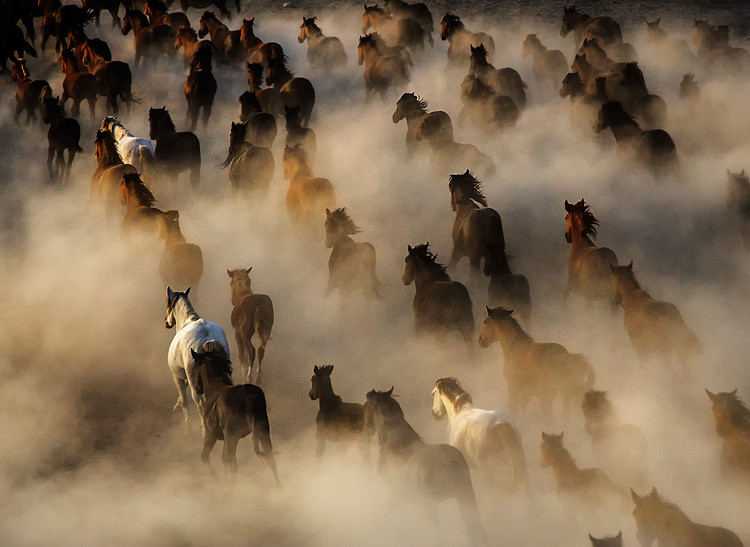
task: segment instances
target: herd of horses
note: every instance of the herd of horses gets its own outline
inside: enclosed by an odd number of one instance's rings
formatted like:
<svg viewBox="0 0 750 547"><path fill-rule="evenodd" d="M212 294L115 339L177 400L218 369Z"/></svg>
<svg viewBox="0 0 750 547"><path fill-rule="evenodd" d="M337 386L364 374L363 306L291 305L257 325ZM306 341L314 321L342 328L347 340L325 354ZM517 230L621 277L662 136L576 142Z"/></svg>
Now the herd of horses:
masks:
<svg viewBox="0 0 750 547"><path fill-rule="evenodd" d="M2 4L1 63L12 62L11 77L17 83L15 121L31 124L39 113L47 125L49 179L66 181L81 145L80 104L87 101L91 120L102 110L97 97L106 96L106 114L95 136L96 168L91 179L90 197L112 216L122 215L122 235L129 245L163 241L159 275L167 291L165 327L175 329L167 360L178 394L174 408L189 425L191 398L200 416L205 464L217 440L224 441L223 462L228 473L237 471L237 442L250 435L254 451L279 483L261 371L275 321L272 298L251 289L250 268L228 269L236 350L242 384L233 384L229 340L220 324L201 318L189 298L190 289L198 289L204 272L203 251L181 233L178 210L161 210L149 185L188 172L192 188L201 188L201 142L195 132L200 116L207 131L219 84L212 71L248 72L248 90L240 96L240 122L232 122L225 162L232 190L244 199L266 201L278 166L272 149L282 120L286 137L281 160L288 216L296 226L325 228L325 249L330 249L326 295L337 289L344 298L383 300L374 244L351 237L360 233L329 178L316 175L316 92L312 80L294 74L280 42L263 41L254 34L254 18L242 20L241 29L229 30L230 13L223 0L180 0L181 13L158 0L126 1L120 18L120 0L83 0L81 6L43 0ZM528 451L517 421L537 402L546 423L567 422L580 407L594 454L605 468L579 468L561 433L541 431L540 464L553 472L561 499L588 506L597 513L633 512L641 545L742 546L739 536L724 528L697 524L653 489L642 497L636 492L650 487L647 440L638 426L621 423L588 358L556 342L539 342L532 338L534 309L528 277L511 271L500 212L490 207L482 186L497 172L494 160L473 144L456 142L452 117L444 110L428 111L427 102L414 92L402 92L391 117L394 124L406 119L406 159L426 156L442 181L447 178L453 219L451 259L443 266L426 242L406 246L402 284L415 286L412 306L415 331L444 344L457 334L470 351L500 342L508 411L479 409L455 377L439 377L432 388L432 415L450 421L448 444L429 444L411 427L391 390L367 392L362 403L344 402L331 385L332 365L314 366L309 397L318 401L316 457L323 457L328 442L356 444L367 462L373 434L379 448L377 470L409 482L415 492L430 500L456 499L471 543L488 544L472 478L513 492L529 489ZM545 48L537 34L527 34L521 53L533 62L534 85L570 98L571 123L588 139L609 128L621 162L660 182L682 180L677 145L663 126L669 121L665 99L649 92L635 52L612 17L587 15L565 5L560 36L574 35L576 52L571 64L565 52ZM570 245L565 296L578 295L590 306L623 307L623 327L639 360L671 366L674 374L687 373L704 348L700 337L674 304L651 297L637 282L631 261L623 266L612 249L595 244L599 222L583 198L574 204L564 200L565 238ZM484 134L511 134L530 106L529 86L514 67L496 68L490 61L500 56L490 33L469 31L457 14L447 12L439 24L450 70L468 70L459 87L462 108L455 127L469 124ZM365 98L378 93L384 101L406 88L427 47L434 47L432 15L426 4L387 0L383 7L364 5L356 62L364 67ZM179 133L166 106L149 108L149 138L132 135L118 118L118 99L129 107L145 99L133 94L130 64L114 59L105 40L87 37L83 28L106 8L123 36L133 32L134 73L165 55L170 63L182 47L187 71L184 89L188 130ZM687 59L704 75L721 68L743 72L750 68L748 51L729 45L729 28L695 20L693 35L697 53L682 39L668 37L658 21L647 23L648 41ZM715 393L707 391L722 446L721 472L729 482L750 483L750 412L735 391ZM303 17L297 42L307 42L307 61L313 73L339 74L349 61L342 39L325 35L314 17ZM34 18L41 17L41 51L52 36L64 77L60 98L46 80L32 80L25 55L36 56ZM750 183L744 172L728 173L728 207L737 209L743 243L750 249ZM450 276L463 257L468 258L470 275L489 277L483 322L476 320L470 287ZM214 4L221 14L204 11L196 32L185 11ZM684 75L685 98L700 96L693 74ZM590 538L593 545L622 545L622 533L605 539ZM72 117L65 115L66 100L73 100Z"/></svg>

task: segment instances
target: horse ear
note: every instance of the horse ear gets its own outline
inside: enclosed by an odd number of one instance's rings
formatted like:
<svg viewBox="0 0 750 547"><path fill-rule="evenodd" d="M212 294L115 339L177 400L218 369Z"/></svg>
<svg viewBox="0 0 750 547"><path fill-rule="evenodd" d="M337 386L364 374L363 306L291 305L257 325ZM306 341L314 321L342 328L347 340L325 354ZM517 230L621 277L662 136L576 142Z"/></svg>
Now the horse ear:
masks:
<svg viewBox="0 0 750 547"><path fill-rule="evenodd" d="M172 299L174 295L174 293L171 288L171 287L168 286L167 289L167 293L168 299Z"/></svg>
<svg viewBox="0 0 750 547"><path fill-rule="evenodd" d="M611 262L609 265L611 273L615 273L616 269L614 265Z"/></svg>
<svg viewBox="0 0 750 547"><path fill-rule="evenodd" d="M573 207L571 206L567 200L565 200L565 210L568 212L572 212Z"/></svg>
<svg viewBox="0 0 750 547"><path fill-rule="evenodd" d="M190 291L191 287L188 287L185 292L185 296L189 296L188 295Z"/></svg>
<svg viewBox="0 0 750 547"><path fill-rule="evenodd" d="M736 387L735 390L734 389L731 393L731 395L734 397L736 397L737 391Z"/></svg>
<svg viewBox="0 0 750 547"><path fill-rule="evenodd" d="M632 271L633 267L633 261L631 260L629 264L626 267L630 270Z"/></svg>
<svg viewBox="0 0 750 547"><path fill-rule="evenodd" d="M641 499L633 489L631 486L630 490L631 494L631 498L633 502L637 505L638 505L641 500Z"/></svg>
<svg viewBox="0 0 750 547"><path fill-rule="evenodd" d="M408 251L410 254L413 250L413 248L409 245L407 245Z"/></svg>
<svg viewBox="0 0 750 547"><path fill-rule="evenodd" d="M487 316L490 316L491 314L491 309L487 306L485 306Z"/></svg>
<svg viewBox="0 0 750 547"><path fill-rule="evenodd" d="M711 401L715 401L716 399L716 395L708 390L709 389L705 389L706 392L708 396Z"/></svg>
<svg viewBox="0 0 750 547"><path fill-rule="evenodd" d="M194 360L197 360L199 356L198 352L197 354L191 347L190 352L191 350L191 355Z"/></svg>
<svg viewBox="0 0 750 547"><path fill-rule="evenodd" d="M226 270L229 277L232 278L232 274L230 270L228 269Z"/></svg>
<svg viewBox="0 0 750 547"><path fill-rule="evenodd" d="M618 533L618 535L616 537L617 539L622 540L622 534L621 529Z"/></svg>
<svg viewBox="0 0 750 547"><path fill-rule="evenodd" d="M330 218L331 212L327 207L326 210L326 216Z"/></svg>
<svg viewBox="0 0 750 547"><path fill-rule="evenodd" d="M389 396L391 396L393 392L394 388L394 386L393 386L385 393Z"/></svg>
<svg viewBox="0 0 750 547"><path fill-rule="evenodd" d="M650 494L650 497L654 499L658 498L658 493L656 488L652 486L652 490Z"/></svg>
<svg viewBox="0 0 750 547"><path fill-rule="evenodd" d="M319 367L316 365L314 365L314 369L313 367L314 373L318 373L319 371Z"/></svg>
<svg viewBox="0 0 750 547"><path fill-rule="evenodd" d="M251 272L252 268L252 266L246 269L246 274L249 274Z"/></svg>

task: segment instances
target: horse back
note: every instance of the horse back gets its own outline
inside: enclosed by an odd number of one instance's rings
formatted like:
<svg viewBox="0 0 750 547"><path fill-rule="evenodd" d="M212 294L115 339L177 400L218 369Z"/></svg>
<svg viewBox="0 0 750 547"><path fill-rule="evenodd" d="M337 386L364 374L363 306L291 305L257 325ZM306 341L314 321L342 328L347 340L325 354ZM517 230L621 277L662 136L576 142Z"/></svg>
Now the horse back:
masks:
<svg viewBox="0 0 750 547"><path fill-rule="evenodd" d="M473 500L475 496L468 465L464 455L456 448L447 444L425 444L415 447L408 461L408 475L421 493L438 500L456 498L460 501Z"/></svg>
<svg viewBox="0 0 750 547"><path fill-rule="evenodd" d="M608 16L598 16L593 18L588 21L583 31L583 39L597 39L603 47L607 45L620 43L623 41L620 26L615 20Z"/></svg>
<svg viewBox="0 0 750 547"><path fill-rule="evenodd" d="M238 330L244 330L251 335L255 330L256 324L260 321L272 327L274 320L274 310L271 298L266 294L246 294L233 309L231 315L231 322L233 327Z"/></svg>
<svg viewBox="0 0 750 547"><path fill-rule="evenodd" d="M690 547L720 546L721 547L742 547L743 543L736 533L726 528L722 527L692 523L692 540L689 544Z"/></svg>

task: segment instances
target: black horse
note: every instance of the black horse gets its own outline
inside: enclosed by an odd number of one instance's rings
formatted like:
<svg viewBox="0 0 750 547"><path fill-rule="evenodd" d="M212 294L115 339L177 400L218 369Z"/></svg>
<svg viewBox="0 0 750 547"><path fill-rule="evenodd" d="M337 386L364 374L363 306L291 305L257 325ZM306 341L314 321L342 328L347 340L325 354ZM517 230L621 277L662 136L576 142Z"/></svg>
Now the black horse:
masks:
<svg viewBox="0 0 750 547"><path fill-rule="evenodd" d="M200 149L200 143L196 135L191 132L176 132L175 126L165 106L161 108L149 108L149 137L156 142L154 157L155 167L162 173L169 173L176 176L189 169L192 187L197 187L200 181L201 156Z"/></svg>

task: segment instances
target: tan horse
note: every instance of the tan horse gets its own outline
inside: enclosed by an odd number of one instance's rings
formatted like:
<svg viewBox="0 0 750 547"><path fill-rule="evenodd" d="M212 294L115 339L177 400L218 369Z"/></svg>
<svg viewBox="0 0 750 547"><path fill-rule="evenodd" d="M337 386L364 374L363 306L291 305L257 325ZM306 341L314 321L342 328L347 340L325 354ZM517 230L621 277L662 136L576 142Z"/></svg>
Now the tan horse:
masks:
<svg viewBox="0 0 750 547"><path fill-rule="evenodd" d="M298 144L292 147L286 146L284 150L283 161L283 171L285 179L289 182L289 188L286 197L287 210L294 221L303 222L321 222L325 209L335 209L336 199L334 188L329 179L313 176L306 154L302 146Z"/></svg>
<svg viewBox="0 0 750 547"><path fill-rule="evenodd" d="M454 64L462 64L470 57L470 48L484 44L488 55L491 56L495 54L495 46L493 38L485 32L473 32L466 29L464 24L457 15L447 12L441 21L441 31L440 36L441 40L450 42L447 54L450 62Z"/></svg>
<svg viewBox="0 0 750 547"><path fill-rule="evenodd" d="M311 67L320 70L331 71L345 66L347 62L347 57L342 43L339 38L331 36L325 36L320 28L315 22L316 17L307 18L303 17L303 21L300 27L300 33L298 37L298 42L303 44L306 39L308 44L307 58Z"/></svg>
<svg viewBox="0 0 750 547"><path fill-rule="evenodd" d="M140 233L144 235L156 237L158 233L160 221L163 211L153 206L156 200L152 193L140 178L139 173L125 173L122 179L121 188L120 203L126 207L125 215L122 224L122 233Z"/></svg>
<svg viewBox="0 0 750 547"><path fill-rule="evenodd" d="M612 481L601 468L579 468L571 454L563 445L563 433L555 435L542 432L542 442L540 446L541 456L540 462L542 467L550 467L554 473L558 494L572 505L583 506L596 511L606 508L610 510L626 511L628 499L626 490Z"/></svg>
<svg viewBox="0 0 750 547"><path fill-rule="evenodd" d="M714 415L716 432L722 438L723 442L721 453L721 469L723 477L729 481L741 483L745 486L750 486L750 411L737 395L737 391L712 393L706 389L706 392L712 403L712 410Z"/></svg>
<svg viewBox="0 0 750 547"><path fill-rule="evenodd" d="M280 116L284 116L284 104L282 101L279 90L274 87L262 88L263 82L263 74L264 68L262 64L258 63L247 63L249 92L255 94L261 108L262 112L271 114L276 117Z"/></svg>
<svg viewBox="0 0 750 547"><path fill-rule="evenodd" d="M612 287L609 267L618 265L618 260L614 252L606 247L597 247L593 241L597 234L598 221L590 211L589 207L582 198L577 204L570 204L565 200L566 220L565 240L572 245L568 261L568 280L565 290L566 298L571 292L580 294L590 299L612 299Z"/></svg>
<svg viewBox="0 0 750 547"><path fill-rule="evenodd" d="M538 82L555 86L559 83L568 72L568 62L564 54L561 50L551 50L546 48L539 39L536 34L528 34L524 40L522 50L522 56L525 57L531 56L533 61L533 72Z"/></svg>
<svg viewBox="0 0 750 547"><path fill-rule="evenodd" d="M503 349L505 361L503 372L507 383L509 402L509 409L512 414L524 410L533 397L538 398L546 418L551 419L554 399L559 395L565 412L569 413L587 390L592 388L595 378L594 370L582 354L570 354L561 344L536 342L524 330L512 315L513 310L486 307L487 312L479 339L480 346L485 349L495 342L500 342Z"/></svg>
<svg viewBox="0 0 750 547"><path fill-rule="evenodd" d="M424 50L424 45L426 34L424 30L418 21L410 17L404 17L394 18L388 14L385 10L377 5L367 6L365 3L363 16L362 33L365 34L372 27L374 31L378 32L388 43L398 45L409 49L413 52L419 52Z"/></svg>
<svg viewBox="0 0 750 547"><path fill-rule="evenodd" d="M326 233L325 246L332 250L328 261L329 277L326 294L330 294L336 287L343 292L350 292L356 289L361 289L366 295L378 298L382 298L379 292L379 282L375 271L376 265L376 256L374 246L367 242L356 242L349 236L361 232L346 212L346 208L340 208L333 212L326 208L326 218L325 225Z"/></svg>
<svg viewBox="0 0 750 547"><path fill-rule="evenodd" d="M271 152L267 147L257 146L245 141L248 123L232 123L230 133L230 141L228 155L225 161L221 164L222 168L229 167L229 177L233 192L245 192L258 191L265 192L269 190L275 169L275 162Z"/></svg>
<svg viewBox="0 0 750 547"><path fill-rule="evenodd" d="M179 212L175 210L167 210L159 218L159 238L165 243L159 266L159 273L163 285L180 288L186 288L190 287L194 289L198 286L202 277L204 266L202 251L198 245L187 242L181 231L179 223Z"/></svg>
<svg viewBox="0 0 750 547"><path fill-rule="evenodd" d="M374 92L379 93L382 99L386 101L388 90L392 87L408 83L410 79L406 63L401 55L382 54L378 49L371 33L359 38L358 49L358 65L365 65L364 77L366 93L366 98L369 100Z"/></svg>
<svg viewBox="0 0 750 547"><path fill-rule="evenodd" d="M235 332L235 338L245 381L261 385L262 364L266 346L271 337L271 333L274 322L274 309L272 301L268 295L252 292L250 275L251 268L244 269L226 270L230 279L231 299L233 307L231 315L231 322ZM255 367L256 348L251 341L255 334L259 345L257 351L259 366Z"/></svg>
<svg viewBox="0 0 750 547"><path fill-rule="evenodd" d="M205 11L200 18L200 23L198 33L198 37L203 38L208 34L211 40L221 53L220 58L227 62L241 61L244 56L244 50L241 38L241 30L239 29L230 31L228 27L221 22L212 11Z"/></svg>
<svg viewBox="0 0 750 547"><path fill-rule="evenodd" d="M631 497L635 506L633 513L637 528L637 537L642 546L650 547L656 539L660 546L701 547L715 546L719 547L742 547L743 543L735 533L723 527L703 525L693 522L677 505L668 502L661 498L654 487L649 495L639 496L631 487Z"/></svg>
<svg viewBox="0 0 750 547"><path fill-rule="evenodd" d="M109 213L114 212L118 207L121 190L121 184L123 180L123 175L130 173L137 174L137 170L133 165L124 163L118 151L115 139L109 131L98 129L95 142L95 155L97 162L97 168L91 177L90 199L102 202Z"/></svg>
<svg viewBox="0 0 750 547"><path fill-rule="evenodd" d="M702 345L695 332L688 327L676 306L670 303L656 300L640 287L633 274L633 265L632 261L627 266L610 266L612 283L614 288L613 303L622 305L625 312L624 323L634 351L643 362L649 355L654 354L664 362L671 363L673 357L686 366L698 352L702 352Z"/></svg>

